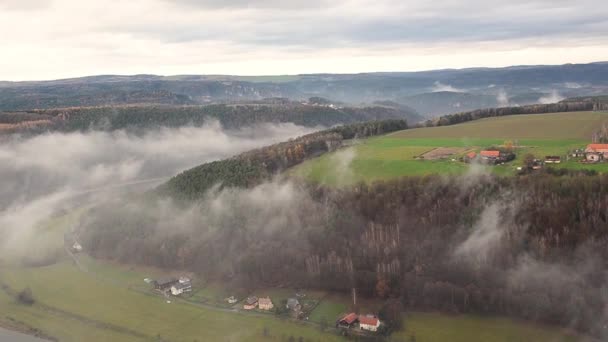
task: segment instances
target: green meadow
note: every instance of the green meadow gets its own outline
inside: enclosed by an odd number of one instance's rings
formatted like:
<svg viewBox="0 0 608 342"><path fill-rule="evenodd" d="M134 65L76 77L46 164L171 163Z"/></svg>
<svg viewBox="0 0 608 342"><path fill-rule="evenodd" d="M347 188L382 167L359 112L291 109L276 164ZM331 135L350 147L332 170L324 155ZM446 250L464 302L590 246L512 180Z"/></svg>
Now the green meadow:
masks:
<svg viewBox="0 0 608 342"><path fill-rule="evenodd" d="M512 175L523 163L524 155L531 154L542 160L547 155L557 155L562 157L562 163L553 167L573 169L588 169L604 172L608 171L608 163L591 165L567 158L567 152L577 148L583 148L590 142L593 132L599 129L604 122L608 121L608 113L584 112L508 116L483 119L450 126L410 129L364 140L335 152L323 155L299 165L290 171L292 175L305 178L322 184L347 185L362 181L367 182L390 179L401 176L421 176L433 174L463 174L469 170L470 166L458 160L469 151L478 152L482 149L511 142L515 147L516 159L504 165L492 166L484 166L488 171L502 175ZM445 158L429 160L419 157L441 147L446 148L458 148L459 152Z"/></svg>

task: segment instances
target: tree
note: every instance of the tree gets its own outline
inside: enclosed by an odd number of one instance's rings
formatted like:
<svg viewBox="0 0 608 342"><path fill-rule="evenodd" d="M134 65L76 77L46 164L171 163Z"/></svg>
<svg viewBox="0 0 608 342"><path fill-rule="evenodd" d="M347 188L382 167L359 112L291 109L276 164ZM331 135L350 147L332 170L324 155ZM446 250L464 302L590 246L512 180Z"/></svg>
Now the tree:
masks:
<svg viewBox="0 0 608 342"><path fill-rule="evenodd" d="M377 295L381 298L386 298L390 292L390 288L386 279L384 276L380 276L378 279L376 286L376 291Z"/></svg>
<svg viewBox="0 0 608 342"><path fill-rule="evenodd" d="M527 169L532 169L534 165L535 157L533 154L527 153L524 157L523 163L524 161L524 167Z"/></svg>
<svg viewBox="0 0 608 342"><path fill-rule="evenodd" d="M404 308L399 299L393 298L387 301L382 308L379 313L379 318L383 321L388 325L390 329L395 330L400 330L403 326L403 312Z"/></svg>

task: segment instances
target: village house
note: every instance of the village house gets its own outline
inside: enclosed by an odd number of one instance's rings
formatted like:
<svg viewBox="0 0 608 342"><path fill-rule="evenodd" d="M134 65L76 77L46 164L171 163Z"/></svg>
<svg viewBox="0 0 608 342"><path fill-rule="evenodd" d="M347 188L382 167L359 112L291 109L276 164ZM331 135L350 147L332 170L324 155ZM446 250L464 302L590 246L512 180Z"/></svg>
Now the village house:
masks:
<svg viewBox="0 0 608 342"><path fill-rule="evenodd" d="M377 331L380 325L380 320L376 317L371 315L367 315L365 316L359 316L359 323L360 329L369 331L373 332Z"/></svg>
<svg viewBox="0 0 608 342"><path fill-rule="evenodd" d="M233 296L231 296L229 297L224 299L230 304L234 304L237 303L238 300Z"/></svg>
<svg viewBox="0 0 608 342"><path fill-rule="evenodd" d="M174 278L167 278L165 279L155 280L151 283L154 285L154 288L160 291L164 292L170 290L172 286L178 283L178 280Z"/></svg>
<svg viewBox="0 0 608 342"><path fill-rule="evenodd" d="M186 292L191 292L192 290L192 286L190 282L185 283L179 282L177 283L172 285L170 289L172 295L177 296Z"/></svg>
<svg viewBox="0 0 608 342"><path fill-rule="evenodd" d="M608 158L608 144L588 144L585 150L585 159L589 162L598 162Z"/></svg>
<svg viewBox="0 0 608 342"><path fill-rule="evenodd" d="M482 160L486 160L493 161L497 160L500 157L501 153L501 152L497 150L484 150L480 152L480 156Z"/></svg>
<svg viewBox="0 0 608 342"><path fill-rule="evenodd" d="M255 309L258 305L258 298L255 296L251 296L247 298L243 306L244 309L247 310L251 310Z"/></svg>
<svg viewBox="0 0 608 342"><path fill-rule="evenodd" d="M473 151L472 151L468 153L463 157L463 161L467 163L472 163L470 162L474 161L477 156L477 153Z"/></svg>
<svg viewBox="0 0 608 342"><path fill-rule="evenodd" d="M258 306L260 310L272 310L274 306L270 298L268 297L263 297L258 299Z"/></svg>
<svg viewBox="0 0 608 342"><path fill-rule="evenodd" d="M349 313L343 317L338 320L336 324L337 327L350 328L354 326L358 321L358 315L355 313Z"/></svg>

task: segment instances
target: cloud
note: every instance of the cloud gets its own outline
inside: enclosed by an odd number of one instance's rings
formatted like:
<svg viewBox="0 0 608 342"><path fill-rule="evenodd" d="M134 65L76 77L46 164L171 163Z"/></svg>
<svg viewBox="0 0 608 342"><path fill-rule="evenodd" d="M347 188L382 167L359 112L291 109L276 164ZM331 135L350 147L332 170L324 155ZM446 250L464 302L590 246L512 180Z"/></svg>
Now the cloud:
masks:
<svg viewBox="0 0 608 342"><path fill-rule="evenodd" d="M44 8L45 1L27 1L3 0L0 8L39 8L37 12L0 11L0 30L15 33L1 38L4 51L0 74L7 79L35 79L108 73L209 74L273 74L317 72L344 72L414 70L445 67L494 66L547 63L584 62L602 59L607 53L608 10L601 0L565 1L446 1L430 3L420 0L287 1L267 0L256 2L241 1L139 0L116 3L109 12L106 3L101 1L55 0ZM45 56L45 63L40 62L40 55Z"/></svg>
<svg viewBox="0 0 608 342"><path fill-rule="evenodd" d="M550 94L543 96L538 99L538 102L544 104L556 103L561 101L565 98L559 94L557 90L553 90Z"/></svg>
<svg viewBox="0 0 608 342"><path fill-rule="evenodd" d="M456 88L450 85L444 84L438 81L437 80L434 84L434 86L432 88L432 92L463 92L463 90L461 89Z"/></svg>
<svg viewBox="0 0 608 342"><path fill-rule="evenodd" d="M235 130L224 130L218 122L211 122L201 127L164 128L148 131L141 135L135 135L123 131L107 132L49 133L32 137L11 136L0 145L0 178L4 181L0 191L0 257L3 250L13 250L27 246L23 243L33 236L39 224L57 211L75 204L70 202L78 195L79 206L102 197L104 193L115 193L128 185L149 186L154 185L183 170L205 162L225 158L245 151L309 133L315 129L288 124L266 124Z"/></svg>
<svg viewBox="0 0 608 342"><path fill-rule="evenodd" d="M454 254L456 256L470 261L476 264L482 264L491 260L490 256L501 246L501 241L505 231L505 221L504 216L500 214L503 209L501 203L494 203L483 210L478 220L473 226L468 238L457 247Z"/></svg>

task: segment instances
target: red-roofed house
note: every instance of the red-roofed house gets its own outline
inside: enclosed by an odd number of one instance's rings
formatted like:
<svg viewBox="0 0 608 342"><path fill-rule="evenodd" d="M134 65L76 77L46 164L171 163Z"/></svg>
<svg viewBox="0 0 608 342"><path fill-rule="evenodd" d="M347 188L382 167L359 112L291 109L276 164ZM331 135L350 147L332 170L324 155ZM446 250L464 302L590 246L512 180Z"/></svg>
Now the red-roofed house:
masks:
<svg viewBox="0 0 608 342"><path fill-rule="evenodd" d="M339 320L338 319L338 324L343 326L347 326L349 327L356 323L358 319L358 315L355 313L349 313Z"/></svg>
<svg viewBox="0 0 608 342"><path fill-rule="evenodd" d="M586 147L585 152L585 156L587 161L596 162L603 160L603 159L608 158L608 144L590 144Z"/></svg>
<svg viewBox="0 0 608 342"><path fill-rule="evenodd" d="M500 156L500 151L494 150L484 150L480 152L481 157L484 158L499 158Z"/></svg>
<svg viewBox="0 0 608 342"><path fill-rule="evenodd" d="M380 325L380 321L377 317L373 316L360 316L359 319L359 325L361 329L375 332L378 328Z"/></svg>

